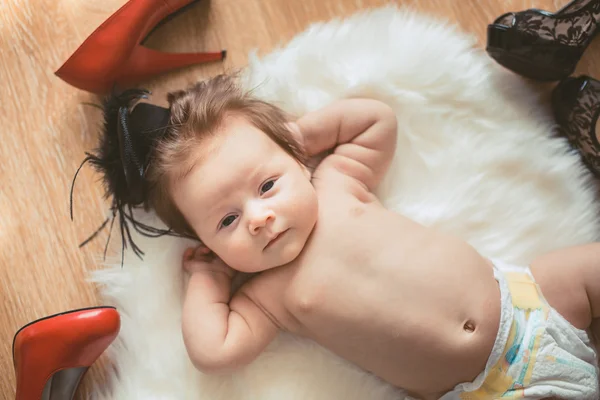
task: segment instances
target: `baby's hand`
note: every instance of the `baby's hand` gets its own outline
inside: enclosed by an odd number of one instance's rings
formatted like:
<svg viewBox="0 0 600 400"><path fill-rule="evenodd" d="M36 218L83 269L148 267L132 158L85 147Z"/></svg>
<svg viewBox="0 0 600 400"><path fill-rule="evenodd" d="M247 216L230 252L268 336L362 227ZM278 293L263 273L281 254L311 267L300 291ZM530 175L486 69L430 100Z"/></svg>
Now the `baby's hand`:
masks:
<svg viewBox="0 0 600 400"><path fill-rule="evenodd" d="M224 263L220 258L204 245L200 245L195 248L189 248L184 252L182 266L188 273L193 274L199 272L219 273L223 273L230 278L234 277L235 271Z"/></svg>

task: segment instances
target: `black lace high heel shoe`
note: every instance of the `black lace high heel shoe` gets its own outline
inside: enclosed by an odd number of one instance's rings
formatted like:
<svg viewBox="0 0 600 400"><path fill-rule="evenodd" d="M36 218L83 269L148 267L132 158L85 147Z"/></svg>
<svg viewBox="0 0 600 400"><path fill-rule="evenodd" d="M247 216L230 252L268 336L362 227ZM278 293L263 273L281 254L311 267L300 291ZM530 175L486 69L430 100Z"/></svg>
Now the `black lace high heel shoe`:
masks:
<svg viewBox="0 0 600 400"><path fill-rule="evenodd" d="M545 81L559 80L571 75L583 53L599 30L600 18L600 0L574 0L555 13L534 9L513 13L507 13L497 18L493 24L488 25L487 51L490 56L503 66L519 74L529 78Z"/></svg>
<svg viewBox="0 0 600 400"><path fill-rule="evenodd" d="M596 176L600 177L600 126L597 122L600 114L600 82L588 76L581 76L576 78L572 77L564 80L554 89L552 96L552 104L556 118L563 132L572 144L581 154L584 161Z"/></svg>

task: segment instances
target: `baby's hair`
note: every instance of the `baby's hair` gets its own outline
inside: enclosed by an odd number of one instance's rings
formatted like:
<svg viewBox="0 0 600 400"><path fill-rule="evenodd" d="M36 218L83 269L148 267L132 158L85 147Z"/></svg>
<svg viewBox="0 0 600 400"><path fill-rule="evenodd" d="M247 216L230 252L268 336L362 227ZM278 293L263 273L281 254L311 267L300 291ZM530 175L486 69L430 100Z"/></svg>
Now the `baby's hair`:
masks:
<svg viewBox="0 0 600 400"><path fill-rule="evenodd" d="M290 117L280 108L252 96L250 92L242 90L236 75L220 75L196 84L187 89L168 93L168 99L170 106L170 118L166 134L160 141L154 151L146 173L149 191L147 200L150 207L154 209L159 218L173 231L186 236L197 237L195 232L175 205L171 192L172 184L182 178L191 170L197 161L197 147L205 145L206 139L217 136L226 118L237 116L245 118L248 122L266 134L285 151L299 162L305 164L307 159L300 146L291 133L288 124Z"/></svg>

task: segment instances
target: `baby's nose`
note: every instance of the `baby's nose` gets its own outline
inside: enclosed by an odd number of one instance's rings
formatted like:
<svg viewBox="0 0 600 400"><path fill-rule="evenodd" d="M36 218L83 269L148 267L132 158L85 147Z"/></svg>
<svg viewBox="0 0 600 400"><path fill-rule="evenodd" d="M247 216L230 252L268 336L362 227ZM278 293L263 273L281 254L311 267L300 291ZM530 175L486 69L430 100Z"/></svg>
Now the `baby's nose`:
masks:
<svg viewBox="0 0 600 400"><path fill-rule="evenodd" d="M262 228L263 228L273 221L275 217L274 213L270 210L261 210L254 213L250 216L249 221L249 229L252 234L258 234Z"/></svg>

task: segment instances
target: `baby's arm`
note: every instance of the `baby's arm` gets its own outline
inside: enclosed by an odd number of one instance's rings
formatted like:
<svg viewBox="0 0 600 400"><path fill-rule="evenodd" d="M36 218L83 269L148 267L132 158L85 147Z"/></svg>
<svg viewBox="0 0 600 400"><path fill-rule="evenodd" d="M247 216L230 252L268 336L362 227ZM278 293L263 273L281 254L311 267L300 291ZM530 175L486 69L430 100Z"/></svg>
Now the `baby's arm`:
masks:
<svg viewBox="0 0 600 400"><path fill-rule="evenodd" d="M184 342L189 356L195 367L204 372L216 372L230 369L250 363L275 337L278 329L246 293L243 286L230 301L230 291L232 270L216 257L208 259L206 255L200 254L201 250L194 252L186 252L183 262L185 267L191 274L183 306L182 327Z"/></svg>
<svg viewBox="0 0 600 400"><path fill-rule="evenodd" d="M333 154L327 161L333 162L333 166L344 173L353 177L364 183L372 191L383 177L388 168L394 153L397 135L397 121L394 111L386 104L377 100L356 98L340 100L322 109L307 114L296 121L299 130L302 138L305 151L312 156L335 147Z"/></svg>
<svg viewBox="0 0 600 400"><path fill-rule="evenodd" d="M592 324L592 320L600 318L600 242L562 249L537 258L531 265L532 272L545 297L550 305L554 308L573 325L580 329L587 329Z"/></svg>

